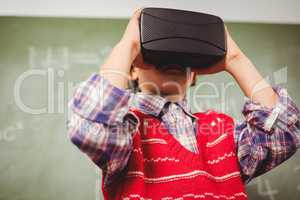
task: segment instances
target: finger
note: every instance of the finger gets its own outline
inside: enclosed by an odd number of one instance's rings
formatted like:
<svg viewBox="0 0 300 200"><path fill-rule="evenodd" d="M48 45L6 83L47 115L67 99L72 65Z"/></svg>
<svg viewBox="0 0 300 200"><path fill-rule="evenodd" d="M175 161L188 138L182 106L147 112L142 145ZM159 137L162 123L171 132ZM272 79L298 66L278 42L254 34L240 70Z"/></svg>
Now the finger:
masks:
<svg viewBox="0 0 300 200"><path fill-rule="evenodd" d="M227 27L228 26L223 25L225 26L225 30L226 36L227 38L231 39L231 36Z"/></svg>
<svg viewBox="0 0 300 200"><path fill-rule="evenodd" d="M207 74L207 70L203 69L199 68L201 69L198 68L196 69L192 69L192 73L193 72L197 74Z"/></svg>
<svg viewBox="0 0 300 200"><path fill-rule="evenodd" d="M135 10L132 16L132 19L139 19L139 18L141 14L141 10L142 12L143 8L139 8Z"/></svg>
<svg viewBox="0 0 300 200"><path fill-rule="evenodd" d="M228 32L228 29L226 25L224 24L225 33L226 32Z"/></svg>

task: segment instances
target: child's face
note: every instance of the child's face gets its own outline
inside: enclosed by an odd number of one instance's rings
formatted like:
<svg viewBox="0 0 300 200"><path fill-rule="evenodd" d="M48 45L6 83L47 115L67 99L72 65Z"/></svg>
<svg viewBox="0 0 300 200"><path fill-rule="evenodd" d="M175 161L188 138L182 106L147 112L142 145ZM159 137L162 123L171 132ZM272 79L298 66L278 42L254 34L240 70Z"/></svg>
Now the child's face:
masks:
<svg viewBox="0 0 300 200"><path fill-rule="evenodd" d="M138 80L139 87L141 91L149 94L157 94L165 97L170 96L176 96L180 98L184 97L187 89L193 82L196 74L189 69L185 69L180 67L170 66L164 69L158 69L153 65L144 63L139 57L134 64L133 68L131 72L131 78L136 80ZM180 99L175 99L178 100Z"/></svg>

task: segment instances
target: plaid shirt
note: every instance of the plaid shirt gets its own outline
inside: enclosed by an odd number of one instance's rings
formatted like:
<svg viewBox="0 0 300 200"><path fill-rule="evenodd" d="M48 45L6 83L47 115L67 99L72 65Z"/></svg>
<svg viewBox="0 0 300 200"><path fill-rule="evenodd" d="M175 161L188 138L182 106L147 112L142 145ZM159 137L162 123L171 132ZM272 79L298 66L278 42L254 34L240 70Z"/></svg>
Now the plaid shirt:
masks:
<svg viewBox="0 0 300 200"><path fill-rule="evenodd" d="M99 167L106 172L105 184L110 183L118 173L126 166L132 150L132 138L137 129L138 120L129 111L130 108L136 108L143 112L160 118L169 131L184 147L193 152L198 153L202 150L197 149L195 133L195 117L192 115L185 99L181 101L173 103L158 95L149 95L141 93L134 93L129 90L125 90L115 87L98 74L93 74L89 79L82 83L76 90L73 97L69 103L69 117L67 122L69 139ZM268 171L283 162L296 152L300 145L300 135L299 110L288 94L286 90L277 86L273 87L279 98L278 104L271 109L247 99L242 111L245 118L243 122L236 124L234 135L237 149L236 150L243 180L247 183L253 178Z"/></svg>

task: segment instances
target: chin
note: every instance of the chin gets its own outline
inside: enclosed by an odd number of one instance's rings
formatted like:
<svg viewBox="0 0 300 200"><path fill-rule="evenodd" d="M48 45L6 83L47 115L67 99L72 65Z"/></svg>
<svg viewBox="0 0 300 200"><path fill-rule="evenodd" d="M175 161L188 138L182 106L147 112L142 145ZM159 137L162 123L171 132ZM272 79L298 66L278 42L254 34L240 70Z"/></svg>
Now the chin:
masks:
<svg viewBox="0 0 300 200"><path fill-rule="evenodd" d="M166 86L161 88L160 89L160 94L163 96L171 96L181 94L185 91L185 88L173 86Z"/></svg>

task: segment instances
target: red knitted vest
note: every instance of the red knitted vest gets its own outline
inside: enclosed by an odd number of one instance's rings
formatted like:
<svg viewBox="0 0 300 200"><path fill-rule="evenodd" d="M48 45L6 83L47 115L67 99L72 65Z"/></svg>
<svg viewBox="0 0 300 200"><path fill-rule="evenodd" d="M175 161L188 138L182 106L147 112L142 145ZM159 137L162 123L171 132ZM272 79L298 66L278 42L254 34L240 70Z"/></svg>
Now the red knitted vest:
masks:
<svg viewBox="0 0 300 200"><path fill-rule="evenodd" d="M127 166L113 182L106 186L102 184L102 188L105 199L111 200L114 199L139 199L150 200L163 199L167 200L176 199L202 199L213 200L218 199L223 200L243 200L247 199L243 182L242 183L233 135L234 127L233 119L224 114L211 111L204 113L198 113L194 114L197 118L197 142L199 154L194 153L188 150L184 147L169 133L167 129L160 120L154 117L143 113L137 110L132 111L140 120L139 129L134 136L133 141L133 149Z"/></svg>

